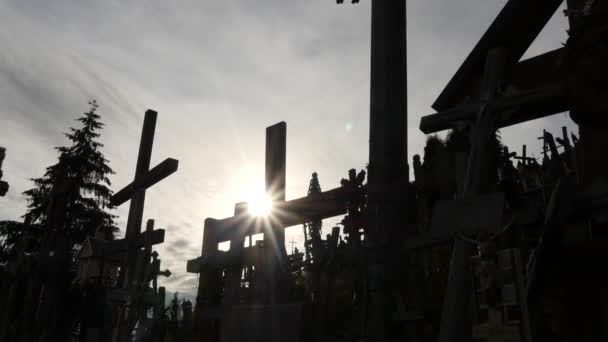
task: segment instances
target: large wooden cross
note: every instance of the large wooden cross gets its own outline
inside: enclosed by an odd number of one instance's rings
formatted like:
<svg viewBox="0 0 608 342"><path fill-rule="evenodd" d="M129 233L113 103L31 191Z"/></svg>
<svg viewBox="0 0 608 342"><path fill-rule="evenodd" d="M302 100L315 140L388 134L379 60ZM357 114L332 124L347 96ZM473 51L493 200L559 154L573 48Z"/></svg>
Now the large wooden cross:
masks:
<svg viewBox="0 0 608 342"><path fill-rule="evenodd" d="M125 265L121 270L123 282L123 287L128 288L132 287L136 281L135 276L137 251L139 248L137 242L141 229L145 198L145 190L178 170L178 160L168 158L152 169L149 169L154 137L157 116L157 112L152 110L147 110L145 114L134 180L114 195L111 199L111 205L118 206L131 199L127 223L125 238L127 246Z"/></svg>
<svg viewBox="0 0 608 342"><path fill-rule="evenodd" d="M153 144L157 115L157 111L147 110L145 114L134 180L111 198L111 205L118 206L131 199L124 242L120 248L126 248L124 260L121 269L122 288L128 293L131 298L136 297L138 288L137 265L137 257L141 247L150 246L153 242L154 231L150 230L142 237L140 236L145 199L145 190L178 170L178 160L168 158L152 169L149 169ZM119 318L115 333L122 339L126 339L129 334L139 310L132 310L133 314L128 315L126 322ZM161 236L164 240L164 230Z"/></svg>
<svg viewBox="0 0 608 342"><path fill-rule="evenodd" d="M242 249L245 237L264 232L264 245L271 247L279 267L281 258L285 258L285 251L284 228L299 225L312 220L320 220L345 214L347 210L347 203L352 194L348 188L341 187L310 196L285 201L286 124L282 122L267 128L266 147L266 189L274 201L271 220L259 217L253 217L245 210L241 210L242 204L237 204L234 216L223 219L206 218L204 226L201 256L187 262L187 272L201 274L199 282L198 299L202 305L211 305L217 286L217 269L223 265L211 265L215 263L222 263L224 256L218 249L218 243L230 241L232 255L242 252L244 256L248 252Z"/></svg>

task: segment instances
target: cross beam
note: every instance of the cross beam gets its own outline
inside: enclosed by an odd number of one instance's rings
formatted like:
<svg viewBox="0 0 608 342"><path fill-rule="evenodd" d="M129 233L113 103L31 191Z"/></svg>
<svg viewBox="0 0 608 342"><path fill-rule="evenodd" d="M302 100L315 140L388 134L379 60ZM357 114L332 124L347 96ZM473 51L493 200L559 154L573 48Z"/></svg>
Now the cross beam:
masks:
<svg viewBox="0 0 608 342"><path fill-rule="evenodd" d="M114 206L118 206L122 204L133 197L136 192L140 189L146 189L151 187L178 170L178 160L170 158L168 158L152 169L148 171L146 177L138 180L135 180L126 186L111 198L111 204Z"/></svg>
<svg viewBox="0 0 608 342"><path fill-rule="evenodd" d="M508 76L505 80L510 92L504 94L493 103L491 109L496 117L495 124L498 129L520 123L567 111L568 107L565 88L562 83L562 63L564 56L564 49L560 48L520 62L508 72ZM451 107L441 106L438 113L424 116L420 123L420 130L427 134L434 133L453 128L457 122L471 122L475 120L479 105L474 103L466 103L462 104L456 104ZM475 98L481 84L481 77L467 83L468 87L465 98Z"/></svg>
<svg viewBox="0 0 608 342"><path fill-rule="evenodd" d="M509 0L502 10L458 70L432 106L436 111L444 111L456 105L461 99L466 97L471 89L475 92L472 86L474 80L480 78L484 71L485 60L489 51L499 46L509 49L509 54L507 61L507 67L515 65L521 58L560 6L563 0L538 0L534 1L524 0Z"/></svg>
<svg viewBox="0 0 608 342"><path fill-rule="evenodd" d="M164 242L165 233L165 229L154 229L156 230L142 232L135 240L131 245L137 248L144 247L149 239L151 245L155 245L160 244ZM102 252L104 256L125 253L128 247L128 241L124 239L109 241L103 243Z"/></svg>
<svg viewBox="0 0 608 342"><path fill-rule="evenodd" d="M488 110L494 113L496 117L495 121L497 129L556 114L566 111L568 107L565 88L560 84L554 84L498 98L494 103L488 105ZM467 104L439 113L423 116L420 123L420 129L424 134L429 134L453 128L459 122L474 122L479 108L479 104Z"/></svg>
<svg viewBox="0 0 608 342"><path fill-rule="evenodd" d="M341 215L346 214L347 201L352 195L350 190L346 188L340 187L314 195L304 197L275 204L272 213L274 224L279 229L284 229L293 226L303 224L312 220L320 220ZM210 221L218 232L216 238L218 243L229 241L233 238L235 234L241 234L250 235L264 232L268 223L267 219L262 217L254 217L246 213L237 215L219 220Z"/></svg>

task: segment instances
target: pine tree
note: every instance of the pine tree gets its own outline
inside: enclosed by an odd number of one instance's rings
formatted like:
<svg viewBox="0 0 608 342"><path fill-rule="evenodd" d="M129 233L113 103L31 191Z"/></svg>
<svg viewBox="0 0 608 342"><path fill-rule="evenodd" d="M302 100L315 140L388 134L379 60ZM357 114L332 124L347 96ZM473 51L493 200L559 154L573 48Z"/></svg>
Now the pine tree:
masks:
<svg viewBox="0 0 608 342"><path fill-rule="evenodd" d="M89 102L90 110L77 119L81 124L80 128L70 128L70 132L65 134L72 143L71 147L58 147L54 148L59 152L58 162L47 168L43 177L31 179L35 187L23 193L28 199L28 212L35 223L45 224L47 217L47 208L50 200L53 187L61 177L65 177L71 188L75 189L69 203L67 215L70 219L65 229L71 234L74 242L83 242L87 235L92 235L96 229L101 228L110 234L119 231L114 222L115 216L106 211L112 209L109 203L112 192L109 188L111 184L108 176L114 173L100 150L103 145L96 140L100 135L96 132L104 126L100 121L100 117L97 113L98 103L94 100Z"/></svg>

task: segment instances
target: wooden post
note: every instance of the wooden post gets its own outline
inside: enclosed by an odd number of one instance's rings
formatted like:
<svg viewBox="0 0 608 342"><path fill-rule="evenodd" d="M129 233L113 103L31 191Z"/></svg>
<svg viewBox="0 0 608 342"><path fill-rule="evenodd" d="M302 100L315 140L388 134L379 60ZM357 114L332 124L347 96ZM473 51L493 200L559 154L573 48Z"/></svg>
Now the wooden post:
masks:
<svg viewBox="0 0 608 342"><path fill-rule="evenodd" d="M407 198L404 175L407 176L407 69L406 0L389 1L383 0L372 0L371 39L370 120L368 182L368 208L370 213L366 243L369 248L368 281L368 302L366 336L378 341L387 338L392 313L387 309L390 286L389 274L385 269L390 256L386 255L391 249L386 245L398 231L405 215L401 209L405 207L402 200Z"/></svg>
<svg viewBox="0 0 608 342"><path fill-rule="evenodd" d="M505 65L506 51L502 49L495 49L488 53L484 78L481 91L480 104L477 120L472 132L471 147L464 189L462 197L468 199L491 191L493 182L491 157L493 150L496 129L494 124L495 114L485 109L489 104L494 101L503 75ZM470 258L474 250L474 246L457 238L454 244L447 287L444 299L439 337L439 342L460 341L471 340L470 296L471 290Z"/></svg>
<svg viewBox="0 0 608 342"><path fill-rule="evenodd" d="M279 206L285 203L286 169L286 122L282 122L266 128L265 176L265 186L267 194L272 199L273 207ZM287 264L284 227L280 226L279 220L274 220L271 215L264 233L264 245L269 257L269 262L268 269L263 271L267 280L270 298L266 299L273 303L281 302L286 299L287 275Z"/></svg>

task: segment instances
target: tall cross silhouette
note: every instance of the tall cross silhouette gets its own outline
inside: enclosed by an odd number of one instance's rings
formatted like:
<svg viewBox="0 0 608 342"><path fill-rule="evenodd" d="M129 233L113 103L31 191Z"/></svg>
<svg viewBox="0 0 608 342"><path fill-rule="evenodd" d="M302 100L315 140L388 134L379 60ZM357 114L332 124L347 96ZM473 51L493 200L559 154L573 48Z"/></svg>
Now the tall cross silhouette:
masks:
<svg viewBox="0 0 608 342"><path fill-rule="evenodd" d="M296 243L297 242L293 239L288 243L290 243L292 248L292 253L290 254L294 254L294 246Z"/></svg>

